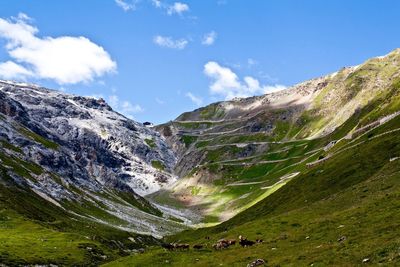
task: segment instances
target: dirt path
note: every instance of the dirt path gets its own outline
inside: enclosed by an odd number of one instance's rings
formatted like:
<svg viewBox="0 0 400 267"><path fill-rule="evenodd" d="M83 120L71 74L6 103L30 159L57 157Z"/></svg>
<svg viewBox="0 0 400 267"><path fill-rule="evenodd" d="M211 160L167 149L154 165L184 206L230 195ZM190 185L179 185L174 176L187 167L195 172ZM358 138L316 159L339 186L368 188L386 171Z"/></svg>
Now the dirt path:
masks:
<svg viewBox="0 0 400 267"><path fill-rule="evenodd" d="M264 183L267 181L260 181L258 182L250 182L234 183L228 184L225 186L236 186L251 185Z"/></svg>

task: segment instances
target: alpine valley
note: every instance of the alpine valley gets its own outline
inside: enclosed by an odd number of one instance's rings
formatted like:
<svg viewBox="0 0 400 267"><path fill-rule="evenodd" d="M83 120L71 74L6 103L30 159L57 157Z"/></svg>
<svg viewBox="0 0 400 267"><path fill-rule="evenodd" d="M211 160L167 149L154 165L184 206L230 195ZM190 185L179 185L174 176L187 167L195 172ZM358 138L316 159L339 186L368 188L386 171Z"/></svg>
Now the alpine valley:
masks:
<svg viewBox="0 0 400 267"><path fill-rule="evenodd" d="M336 266L371 265L395 266L400 264L400 48L384 56L371 59L358 66L344 68L335 73L304 82L279 92L215 103L183 114L174 120L155 126L145 125L127 118L113 110L104 100L67 94L30 84L7 81L0 81L0 265L5 266L194 266L244 266L256 259L262 259L267 266ZM218 242L235 239L236 244L218 249Z"/></svg>

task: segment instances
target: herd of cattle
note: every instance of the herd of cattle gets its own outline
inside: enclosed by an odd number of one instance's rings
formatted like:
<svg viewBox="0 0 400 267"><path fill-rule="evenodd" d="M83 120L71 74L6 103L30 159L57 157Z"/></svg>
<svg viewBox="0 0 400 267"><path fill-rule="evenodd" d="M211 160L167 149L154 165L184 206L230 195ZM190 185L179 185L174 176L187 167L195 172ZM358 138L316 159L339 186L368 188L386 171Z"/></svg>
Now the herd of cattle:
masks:
<svg viewBox="0 0 400 267"><path fill-rule="evenodd" d="M211 246L216 250L218 250L225 249L231 246L236 244L236 239L221 239ZM187 250L191 249L189 244L171 243L163 243L162 246L164 248L171 251L176 250ZM262 239L258 239L255 241L249 240L246 238L240 235L238 239L238 243L243 247L247 247L252 246L257 243L262 243L263 241ZM204 248L205 246L201 244L195 244L194 246L193 244L193 249L199 250Z"/></svg>

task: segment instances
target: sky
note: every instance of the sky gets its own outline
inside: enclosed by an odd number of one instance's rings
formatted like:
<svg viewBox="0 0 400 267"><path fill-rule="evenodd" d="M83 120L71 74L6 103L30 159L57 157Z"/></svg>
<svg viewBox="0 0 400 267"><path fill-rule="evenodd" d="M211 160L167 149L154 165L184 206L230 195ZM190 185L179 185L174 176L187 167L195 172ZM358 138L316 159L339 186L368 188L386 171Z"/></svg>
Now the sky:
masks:
<svg viewBox="0 0 400 267"><path fill-rule="evenodd" d="M400 46L399 21L400 0L199 0L47 0L36 1L26 0L0 0L0 79L33 83L68 93L105 99L117 111L135 120L162 123L174 119L180 114L217 101L262 94L285 89L300 82L334 72L345 66L358 65L369 58L386 54Z"/></svg>

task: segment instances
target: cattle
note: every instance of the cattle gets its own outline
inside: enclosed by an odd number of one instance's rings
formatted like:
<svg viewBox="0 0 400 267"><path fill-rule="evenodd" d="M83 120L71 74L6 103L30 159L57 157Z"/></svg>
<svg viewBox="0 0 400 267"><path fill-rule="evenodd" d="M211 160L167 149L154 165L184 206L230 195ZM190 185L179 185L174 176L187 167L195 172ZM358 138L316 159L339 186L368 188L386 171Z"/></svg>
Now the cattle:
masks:
<svg viewBox="0 0 400 267"><path fill-rule="evenodd" d="M205 246L198 244L197 244L193 245L194 250L195 249L199 249L198 250L203 248Z"/></svg>
<svg viewBox="0 0 400 267"><path fill-rule="evenodd" d="M216 250L224 249L229 247L230 246L226 243L222 242L217 242L217 243L213 245L213 248Z"/></svg>
<svg viewBox="0 0 400 267"><path fill-rule="evenodd" d="M184 250L188 250L190 246L188 245L190 244L186 244L170 243L163 243L161 246L166 249L171 251L177 249Z"/></svg>
<svg viewBox="0 0 400 267"><path fill-rule="evenodd" d="M175 249L175 248L174 244L168 243L163 243L161 246L166 249L171 251Z"/></svg>
<svg viewBox="0 0 400 267"><path fill-rule="evenodd" d="M244 238L244 237L240 235L239 238L239 244L243 247L247 247L252 246L256 243L255 241L247 240L247 238Z"/></svg>
<svg viewBox="0 0 400 267"><path fill-rule="evenodd" d="M256 243L263 243L263 240L261 239L256 239Z"/></svg>
<svg viewBox="0 0 400 267"><path fill-rule="evenodd" d="M236 242L236 240L232 239L221 239L216 242L225 243L229 245L234 245Z"/></svg>
<svg viewBox="0 0 400 267"><path fill-rule="evenodd" d="M176 249L185 250L189 250L189 246L190 248L189 244L174 244L174 245Z"/></svg>
<svg viewBox="0 0 400 267"><path fill-rule="evenodd" d="M260 266L265 264L265 260L263 259L256 259L256 260L248 264L247 267L253 267Z"/></svg>
<svg viewBox="0 0 400 267"><path fill-rule="evenodd" d="M227 248L232 245L235 245L236 244L236 240L234 239L222 239L218 240L216 244L213 245L214 249L223 249Z"/></svg>

